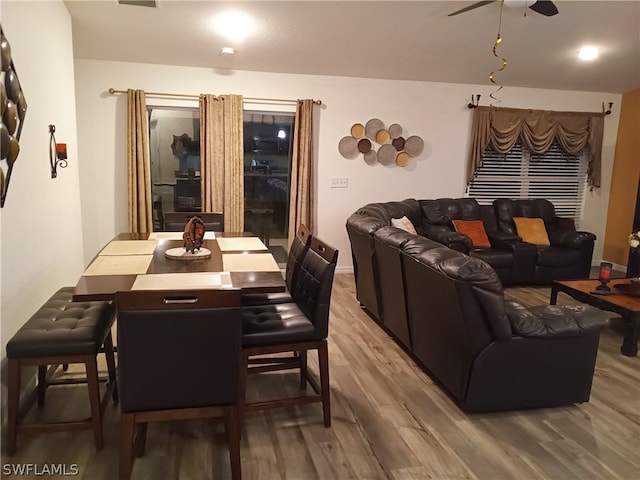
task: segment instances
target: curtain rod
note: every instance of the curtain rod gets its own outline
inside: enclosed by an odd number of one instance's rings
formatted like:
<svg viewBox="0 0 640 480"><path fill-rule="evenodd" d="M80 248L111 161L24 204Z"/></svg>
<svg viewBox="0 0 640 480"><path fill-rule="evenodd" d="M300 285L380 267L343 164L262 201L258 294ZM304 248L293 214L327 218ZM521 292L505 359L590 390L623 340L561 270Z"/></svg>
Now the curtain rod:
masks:
<svg viewBox="0 0 640 480"><path fill-rule="evenodd" d="M266 98L259 98L243 97L243 100L260 102L272 102L293 103L297 103L297 100L282 99ZM189 94L160 93L158 92L145 92L145 94L155 96L175 97L186 98L199 98L199 95ZM117 90L113 88L109 88L108 93L112 95L117 94L127 93L127 90ZM313 100L313 103L317 105L321 105L323 101L319 100Z"/></svg>

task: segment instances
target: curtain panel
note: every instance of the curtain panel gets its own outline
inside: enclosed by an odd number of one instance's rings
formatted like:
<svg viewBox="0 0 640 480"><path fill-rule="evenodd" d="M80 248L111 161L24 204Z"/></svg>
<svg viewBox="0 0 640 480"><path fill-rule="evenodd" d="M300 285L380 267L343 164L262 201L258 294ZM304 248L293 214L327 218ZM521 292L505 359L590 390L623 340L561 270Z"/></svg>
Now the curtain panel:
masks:
<svg viewBox="0 0 640 480"><path fill-rule="evenodd" d="M290 246L300 225L304 223L313 233L313 201L314 195L313 184L313 151L312 147L313 131L313 100L309 99L297 101L294 129L294 139L291 172L290 203L289 213L288 242Z"/></svg>
<svg viewBox="0 0 640 480"><path fill-rule="evenodd" d="M150 167L149 162L149 138L148 117L146 105L146 99L144 90L136 90L128 89L127 94L127 110L128 114L127 125L128 171L128 224L130 233L145 233L153 231L153 222L152 213Z"/></svg>
<svg viewBox="0 0 640 480"><path fill-rule="evenodd" d="M200 114L201 166L202 197L201 202L203 212L224 212L224 230L228 232L244 232L244 160L243 137L243 97L239 95L229 95L217 96L204 94L199 97Z"/></svg>
<svg viewBox="0 0 640 480"><path fill-rule="evenodd" d="M588 171L588 184L593 187L600 187L601 165L601 155L604 125L604 113L582 112L563 112L479 106L473 112L471 147L467 170L467 185L472 181L478 168L482 165L484 151L489 145L497 152L507 154L519 140L533 153L544 154L556 141L568 154L576 154L588 145L590 156Z"/></svg>

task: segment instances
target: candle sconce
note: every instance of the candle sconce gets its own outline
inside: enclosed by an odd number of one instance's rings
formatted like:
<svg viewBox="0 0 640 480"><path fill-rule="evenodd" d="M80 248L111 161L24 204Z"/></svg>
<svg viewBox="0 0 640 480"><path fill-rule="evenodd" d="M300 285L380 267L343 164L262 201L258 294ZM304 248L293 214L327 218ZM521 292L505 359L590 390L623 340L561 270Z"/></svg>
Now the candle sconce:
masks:
<svg viewBox="0 0 640 480"><path fill-rule="evenodd" d="M66 168L68 164L67 159L67 155L66 144L58 143L56 142L54 132L55 134L55 125L49 125L50 137L50 158L51 178L57 178L57 167L60 166L60 168Z"/></svg>

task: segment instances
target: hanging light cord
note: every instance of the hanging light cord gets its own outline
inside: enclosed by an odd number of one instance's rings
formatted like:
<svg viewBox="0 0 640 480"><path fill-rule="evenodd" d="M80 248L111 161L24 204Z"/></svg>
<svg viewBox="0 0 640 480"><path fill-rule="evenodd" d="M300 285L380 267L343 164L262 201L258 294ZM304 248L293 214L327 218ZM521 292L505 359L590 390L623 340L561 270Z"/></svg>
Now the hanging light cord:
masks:
<svg viewBox="0 0 640 480"><path fill-rule="evenodd" d="M499 72L505 69L507 65L507 61L504 57L500 57L497 52L497 47L501 44L503 40L501 36L501 31L502 15L504 3L504 0L501 0L499 22L498 32L496 40L493 46L492 51L493 55L497 58L502 58L502 66L497 70L492 71L489 75L489 80L494 84L498 84L495 80L495 73ZM501 84L498 89L493 92L489 95L494 101L501 102L495 96L496 93L500 91L503 88Z"/></svg>

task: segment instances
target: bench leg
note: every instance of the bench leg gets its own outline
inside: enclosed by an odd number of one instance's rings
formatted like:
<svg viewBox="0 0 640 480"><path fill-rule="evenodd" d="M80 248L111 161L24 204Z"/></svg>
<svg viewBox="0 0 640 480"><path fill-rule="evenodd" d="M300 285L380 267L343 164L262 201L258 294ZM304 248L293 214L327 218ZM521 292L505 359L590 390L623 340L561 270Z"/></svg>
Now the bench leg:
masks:
<svg viewBox="0 0 640 480"><path fill-rule="evenodd" d="M96 356L91 355L85 359L85 368L87 380L90 406L96 449L98 451L102 450L104 445L103 441L102 420L102 415L101 404Z"/></svg>
<svg viewBox="0 0 640 480"><path fill-rule="evenodd" d="M17 430L19 418L19 406L21 379L20 380L21 368L20 359L8 358L8 383L7 387L8 391L7 420L7 443L6 450L8 456L14 456L16 452L17 438Z"/></svg>
<svg viewBox="0 0 640 480"><path fill-rule="evenodd" d="M38 365L38 373L37 396L37 404L39 408L43 408L45 401L45 397L47 386L47 377L46 379L48 367L47 365Z"/></svg>

